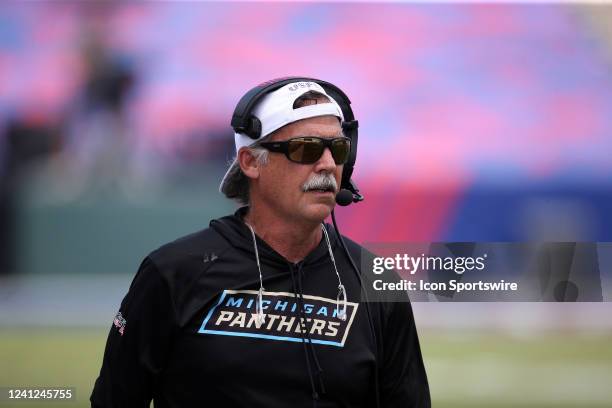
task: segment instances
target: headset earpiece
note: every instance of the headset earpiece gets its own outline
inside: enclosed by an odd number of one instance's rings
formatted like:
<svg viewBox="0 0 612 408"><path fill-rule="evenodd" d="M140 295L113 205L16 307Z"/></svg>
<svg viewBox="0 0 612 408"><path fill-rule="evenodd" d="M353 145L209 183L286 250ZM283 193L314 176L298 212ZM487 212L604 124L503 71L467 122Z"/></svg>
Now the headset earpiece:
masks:
<svg viewBox="0 0 612 408"><path fill-rule="evenodd" d="M249 120L249 125L247 130L245 133L250 137L255 140L259 139L261 135L262 127L261 122L256 116L252 115L251 116Z"/></svg>
<svg viewBox="0 0 612 408"><path fill-rule="evenodd" d="M341 183L341 188L349 189L353 192L349 185L351 184L351 179L354 168L354 165L356 161L357 150L358 140L358 120L351 120L349 121L344 121L342 124L343 134L351 139L351 150L346 164L344 165Z"/></svg>

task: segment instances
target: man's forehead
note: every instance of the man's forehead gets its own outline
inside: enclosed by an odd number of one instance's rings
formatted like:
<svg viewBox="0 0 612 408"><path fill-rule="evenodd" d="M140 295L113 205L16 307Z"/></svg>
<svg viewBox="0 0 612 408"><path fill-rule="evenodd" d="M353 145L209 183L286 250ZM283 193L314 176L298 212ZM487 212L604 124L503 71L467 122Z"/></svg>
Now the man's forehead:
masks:
<svg viewBox="0 0 612 408"><path fill-rule="evenodd" d="M330 115L331 116L326 116L316 117L300 120L287 125L280 129L272 136L271 140L277 141L284 140L294 137L305 136L311 136L328 137L330 138L342 136L342 129L338 118Z"/></svg>

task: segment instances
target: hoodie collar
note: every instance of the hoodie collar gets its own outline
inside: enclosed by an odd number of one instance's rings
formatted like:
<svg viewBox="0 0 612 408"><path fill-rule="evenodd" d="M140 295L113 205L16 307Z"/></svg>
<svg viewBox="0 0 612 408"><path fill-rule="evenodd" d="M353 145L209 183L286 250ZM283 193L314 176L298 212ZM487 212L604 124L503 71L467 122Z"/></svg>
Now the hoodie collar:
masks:
<svg viewBox="0 0 612 408"><path fill-rule="evenodd" d="M234 214L210 221L210 227L216 231L234 247L240 250L253 254L253 244L251 234L243 219L248 211L248 205L238 209ZM257 243L262 261L280 266L284 266L292 264L257 235L256 237ZM329 255L326 243L323 236L316 248L307 255L301 263L310 265L329 261ZM325 226L330 236L332 248L335 252L336 244L336 235L327 223Z"/></svg>

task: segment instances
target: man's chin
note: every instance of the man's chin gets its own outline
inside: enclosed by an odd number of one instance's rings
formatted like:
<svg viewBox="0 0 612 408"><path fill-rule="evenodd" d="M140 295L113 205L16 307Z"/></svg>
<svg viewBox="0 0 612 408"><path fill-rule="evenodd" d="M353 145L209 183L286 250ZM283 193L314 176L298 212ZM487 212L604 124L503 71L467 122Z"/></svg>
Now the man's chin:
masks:
<svg viewBox="0 0 612 408"><path fill-rule="evenodd" d="M325 202L310 203L305 210L305 217L310 220L318 222L322 222L328 217L329 217L335 205L335 200L328 200Z"/></svg>

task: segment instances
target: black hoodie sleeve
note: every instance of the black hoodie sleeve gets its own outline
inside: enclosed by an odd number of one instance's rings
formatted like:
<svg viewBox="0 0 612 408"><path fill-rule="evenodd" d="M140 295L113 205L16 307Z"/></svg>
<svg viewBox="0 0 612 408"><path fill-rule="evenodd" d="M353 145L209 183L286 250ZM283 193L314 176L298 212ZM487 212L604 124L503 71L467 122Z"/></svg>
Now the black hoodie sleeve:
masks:
<svg viewBox="0 0 612 408"><path fill-rule="evenodd" d="M382 363L379 367L380 379L380 392L381 406L385 408L431 408L429 387L422 357L412 309L406 294L404 302L390 302L384 304L386 318L383 324L383 354Z"/></svg>
<svg viewBox="0 0 612 408"><path fill-rule="evenodd" d="M152 261L147 257L141 265L122 303L119 311L125 320L123 333L120 333L121 321L116 319L111 327L106 346L101 370L90 399L93 407L114 407L149 407L155 392L156 382L164 366L167 354L176 325L176 314L167 282L163 278Z"/></svg>

